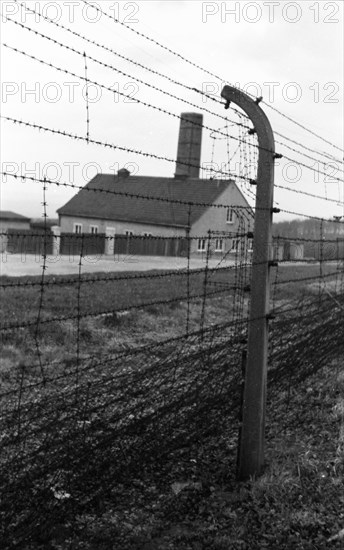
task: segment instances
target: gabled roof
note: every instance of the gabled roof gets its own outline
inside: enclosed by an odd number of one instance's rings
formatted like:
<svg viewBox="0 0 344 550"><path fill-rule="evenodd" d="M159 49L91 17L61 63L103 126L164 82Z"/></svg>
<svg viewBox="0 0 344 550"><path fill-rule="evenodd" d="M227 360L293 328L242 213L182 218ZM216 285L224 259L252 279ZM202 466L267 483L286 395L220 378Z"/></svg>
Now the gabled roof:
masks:
<svg viewBox="0 0 344 550"><path fill-rule="evenodd" d="M127 176L108 174L97 174L84 188L67 203L56 211L61 215L83 217L152 224L179 227L187 227L189 221L191 225L206 211L206 207L192 206L189 220L189 205L174 203L169 201L178 201L196 203L212 204L231 185L236 185L230 180L223 180L185 179L141 176ZM153 197L167 199L166 201L148 200L142 197Z"/></svg>
<svg viewBox="0 0 344 550"><path fill-rule="evenodd" d="M15 221L30 222L30 218L24 216L11 211L0 211L0 220Z"/></svg>

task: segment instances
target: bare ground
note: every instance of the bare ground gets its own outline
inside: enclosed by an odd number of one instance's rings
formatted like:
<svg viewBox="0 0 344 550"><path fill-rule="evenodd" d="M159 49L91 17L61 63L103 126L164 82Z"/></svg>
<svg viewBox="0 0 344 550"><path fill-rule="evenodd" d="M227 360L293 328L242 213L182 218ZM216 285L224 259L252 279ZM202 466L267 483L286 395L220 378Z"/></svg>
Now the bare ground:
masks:
<svg viewBox="0 0 344 550"><path fill-rule="evenodd" d="M187 269L188 264L187 258L175 257L167 257L129 256L122 255L110 256L89 256L82 259L81 273L109 272L146 271L159 269L164 270ZM43 258L39 255L29 254L24 255L20 254L1 254L0 265L0 276L36 276L42 273ZM74 274L78 275L80 256L48 256L46 260L46 274L63 275ZM207 266L211 268L220 267L226 267L234 264L234 260L210 259ZM191 258L189 269L198 269L206 266L206 260L201 258Z"/></svg>

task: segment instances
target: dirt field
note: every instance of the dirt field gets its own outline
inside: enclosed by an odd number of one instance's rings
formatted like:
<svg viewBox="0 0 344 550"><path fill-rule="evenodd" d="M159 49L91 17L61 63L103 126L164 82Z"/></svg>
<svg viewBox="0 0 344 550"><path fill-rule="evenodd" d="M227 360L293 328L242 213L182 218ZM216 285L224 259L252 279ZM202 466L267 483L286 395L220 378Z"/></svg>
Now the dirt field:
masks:
<svg viewBox="0 0 344 550"><path fill-rule="evenodd" d="M121 256L116 255L111 257L105 256L99 257L93 255L82 259L82 273L137 271L187 269L187 258L173 257ZM1 254L0 273L1 276L31 276L40 275L42 271L43 260L41 256L14 254ZM79 272L79 256L48 256L46 262L46 274L62 275L75 274ZM222 267L233 265L233 260L210 259L209 263L209 267ZM190 259L190 269L198 269L205 266L205 259L197 258Z"/></svg>

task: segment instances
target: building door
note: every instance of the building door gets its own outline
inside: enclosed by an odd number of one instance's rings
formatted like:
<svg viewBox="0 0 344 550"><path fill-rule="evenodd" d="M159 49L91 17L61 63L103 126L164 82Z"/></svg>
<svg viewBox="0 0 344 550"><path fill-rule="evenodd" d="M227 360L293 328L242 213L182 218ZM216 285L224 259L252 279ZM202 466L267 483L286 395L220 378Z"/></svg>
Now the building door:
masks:
<svg viewBox="0 0 344 550"><path fill-rule="evenodd" d="M108 255L114 255L115 247L115 238L116 228L114 227L106 227L105 231L106 237L105 254Z"/></svg>

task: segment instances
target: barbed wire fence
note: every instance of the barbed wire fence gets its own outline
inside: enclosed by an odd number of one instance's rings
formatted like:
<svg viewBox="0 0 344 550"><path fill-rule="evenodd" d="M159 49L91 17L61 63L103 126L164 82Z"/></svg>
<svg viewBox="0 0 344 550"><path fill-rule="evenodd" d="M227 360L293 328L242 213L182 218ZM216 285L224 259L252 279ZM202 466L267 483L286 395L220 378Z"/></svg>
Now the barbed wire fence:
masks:
<svg viewBox="0 0 344 550"><path fill-rule="evenodd" d="M2 171L2 177L28 185L41 185L44 227L42 231L14 232L1 257L4 263L19 255L27 262L30 253L40 257L41 276L1 276L1 328L4 363L1 374L1 506L3 548L38 548L57 537L58 530L67 525L66 538L73 539L81 515L102 509L103 503L134 482L173 480L173 463L179 476L204 472L203 455L207 443L217 436L235 442L240 424L243 357L246 351L250 301L251 251L255 206L209 203L105 189ZM290 408L293 393L311 374L343 357L344 285L344 221L306 214L300 204L296 212L279 204L275 211L301 216L313 223L310 236L277 232L271 244L272 267L268 396L270 410L278 401ZM54 270L54 242L46 223L51 188L70 188L94 195L103 194L125 198L133 204L139 199L159 206L162 202L185 213L189 229L181 236L148 235L113 236L82 233L66 236L65 250L77 268L73 275L57 275ZM213 113L201 103L185 103L223 120L217 126L201 125L215 141L225 143L227 162L220 168L212 161L211 178L233 179L248 201L254 200L259 146L245 114L233 108L229 119L215 110L224 103L218 98ZM55 138L81 142L108 150L120 150L174 164L171 157L95 139L91 130L89 109L85 135L9 116L1 117L7 122L29 132L45 131ZM194 212L204 212L208 209L220 210L225 218L230 208L236 221L232 230L220 231L210 227L204 234L191 235L189 222ZM113 71L115 67L95 58L85 51L68 48L83 58L85 77L11 46L12 52L113 92L108 86L90 78L89 60ZM301 156L301 160L285 158L327 177L327 171L312 168L307 160L335 160L342 167L342 160L279 134L284 141L279 144ZM141 251L164 251L170 247L179 253L177 267L144 271L137 270ZM113 269L107 273L93 269L107 244L114 240ZM342 203L340 192L338 199L278 184L285 192L309 196L324 203ZM181 119L177 114L142 100L143 108L157 110L163 115ZM13 20L16 25L63 48L62 43ZM228 450L228 466L235 476L236 446ZM116 262L130 265L126 271L116 271ZM1 231L1 241L10 239L9 233ZM195 248L198 244L200 261L195 262ZM231 170L233 158L237 159L238 170ZM342 185L342 176L334 176L335 181ZM166 80L172 77L150 71ZM199 98L202 91L191 88ZM102 50L107 46L91 42Z"/></svg>

